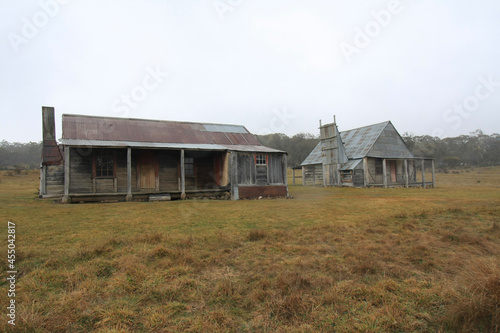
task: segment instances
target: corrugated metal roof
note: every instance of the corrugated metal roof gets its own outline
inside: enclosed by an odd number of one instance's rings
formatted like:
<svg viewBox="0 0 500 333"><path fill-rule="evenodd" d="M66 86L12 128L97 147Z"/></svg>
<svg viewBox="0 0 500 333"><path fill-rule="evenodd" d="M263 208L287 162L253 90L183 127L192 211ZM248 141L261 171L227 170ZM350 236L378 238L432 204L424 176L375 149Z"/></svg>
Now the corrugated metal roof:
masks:
<svg viewBox="0 0 500 333"><path fill-rule="evenodd" d="M249 145L223 145L229 150L243 152L249 152L270 153L286 153L286 152L279 150L267 147L260 145L261 146Z"/></svg>
<svg viewBox="0 0 500 333"><path fill-rule="evenodd" d="M381 123L367 126L346 131L339 133L344 144L346 154L350 160L362 158L368 154L375 143L385 128L389 123L388 121ZM321 141L318 144L310 154L304 161L302 165L322 164L322 158Z"/></svg>
<svg viewBox="0 0 500 333"><path fill-rule="evenodd" d="M205 130L210 132L231 133L238 133L242 134L247 133L246 129L244 127L236 125L229 125L209 124L204 124Z"/></svg>
<svg viewBox="0 0 500 333"><path fill-rule="evenodd" d="M154 148L177 149L207 150L227 150L226 146L214 144L199 144L177 143L146 142L126 141L115 141L93 140L81 140L65 139L61 139L61 144L68 146L81 147L120 147L127 148L125 147L142 148Z"/></svg>
<svg viewBox="0 0 500 333"><path fill-rule="evenodd" d="M62 115L63 131L62 140L86 140L117 142L142 142L176 144L193 144L230 145L242 145L261 146L260 142L243 126L235 125L213 124L137 119L132 119L75 115Z"/></svg>
<svg viewBox="0 0 500 333"><path fill-rule="evenodd" d="M346 131L340 133L345 146L347 156L351 159L363 158L367 155L387 125L388 125L389 121L387 121L382 123L371 125Z"/></svg>
<svg viewBox="0 0 500 333"><path fill-rule="evenodd" d="M352 170L363 160L361 159L353 159L355 160L351 160L343 164L342 165L340 169L341 170Z"/></svg>
<svg viewBox="0 0 500 333"><path fill-rule="evenodd" d="M315 148L313 150L303 162L301 165L303 166L307 165L322 164L322 146L320 141Z"/></svg>
<svg viewBox="0 0 500 333"><path fill-rule="evenodd" d="M192 150L208 150L215 151L213 150L224 151L228 150L231 151L247 152L270 153L285 153L282 151L260 145L228 145L206 144L173 143L144 142L126 141L114 141L92 140L82 140L62 139L60 143L67 146L80 147L112 147L114 148L119 147L124 148L128 147L137 148L148 148L153 149L157 148L166 149L173 149L177 150L181 149Z"/></svg>

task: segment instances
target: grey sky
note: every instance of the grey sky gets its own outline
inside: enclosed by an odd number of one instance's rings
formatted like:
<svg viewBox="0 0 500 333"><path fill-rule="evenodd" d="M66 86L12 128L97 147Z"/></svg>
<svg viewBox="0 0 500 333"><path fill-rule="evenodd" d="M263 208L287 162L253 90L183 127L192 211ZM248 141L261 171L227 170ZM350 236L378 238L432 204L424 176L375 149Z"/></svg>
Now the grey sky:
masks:
<svg viewBox="0 0 500 333"><path fill-rule="evenodd" d="M301 132L317 133L318 119L329 122L335 113L340 131L391 119L400 133L409 132L418 135L454 136L481 129L489 135L500 130L500 2L496 0L391 1L261 0L85 0L4 1L0 2L0 109L3 117L0 123L0 139L23 142L41 140L41 105L56 107L57 136L61 137L60 118L62 113L203 122L243 124L253 133L281 132L291 135Z"/></svg>

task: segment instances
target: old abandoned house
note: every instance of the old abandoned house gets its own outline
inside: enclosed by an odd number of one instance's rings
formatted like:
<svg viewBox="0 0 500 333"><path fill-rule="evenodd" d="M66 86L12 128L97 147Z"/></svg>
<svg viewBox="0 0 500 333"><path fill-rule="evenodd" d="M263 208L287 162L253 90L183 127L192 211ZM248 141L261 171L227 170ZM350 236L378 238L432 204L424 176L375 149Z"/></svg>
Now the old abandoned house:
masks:
<svg viewBox="0 0 500 333"><path fill-rule="evenodd" d="M287 197L288 193L286 173L287 157L285 152L263 146L245 127L237 125L205 124L197 123L71 115L62 115L62 139L57 143L55 133L54 107L43 107L43 145L40 184L40 197L45 198L61 197L63 202L153 200L199 197L226 198Z"/></svg>
<svg viewBox="0 0 500 333"><path fill-rule="evenodd" d="M434 161L431 159L414 157L393 125L390 121L341 132L340 133L335 122L322 126L320 122L320 142L301 165L303 185L310 186L340 186L363 187L379 186L384 187L409 186L435 187ZM431 173L430 181L426 181L425 169L430 167ZM422 175L417 182L417 173Z"/></svg>

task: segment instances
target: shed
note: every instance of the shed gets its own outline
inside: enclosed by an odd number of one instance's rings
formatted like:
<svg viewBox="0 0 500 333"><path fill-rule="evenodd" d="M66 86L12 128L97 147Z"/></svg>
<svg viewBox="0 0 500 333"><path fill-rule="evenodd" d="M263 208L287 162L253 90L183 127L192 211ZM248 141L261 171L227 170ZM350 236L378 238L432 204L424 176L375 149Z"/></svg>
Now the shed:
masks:
<svg viewBox="0 0 500 333"><path fill-rule="evenodd" d="M263 146L243 125L215 124L75 115L62 115L62 138L58 144L55 139L54 107L43 107L43 148L41 170L40 197L62 197L63 202L97 201L154 200L161 198L182 199L193 197L229 198L234 199L264 197L288 197L288 191L286 174L287 160L286 152Z"/></svg>
<svg viewBox="0 0 500 333"><path fill-rule="evenodd" d="M302 173L303 185L312 186L344 186L359 187L380 186L384 187L399 186L430 186L435 187L434 166L434 161L428 158L414 157L393 125L390 121L380 123L340 132L335 122L320 127L320 142L302 163ZM431 181L426 181L425 172L426 167L431 167L432 177ZM417 170L421 169L421 179L417 181Z"/></svg>

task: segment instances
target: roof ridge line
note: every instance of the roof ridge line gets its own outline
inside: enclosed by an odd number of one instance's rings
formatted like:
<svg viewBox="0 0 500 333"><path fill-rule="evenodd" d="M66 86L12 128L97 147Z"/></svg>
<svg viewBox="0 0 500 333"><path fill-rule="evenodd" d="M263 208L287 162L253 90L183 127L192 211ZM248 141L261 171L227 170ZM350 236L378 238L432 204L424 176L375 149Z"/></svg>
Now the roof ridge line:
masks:
<svg viewBox="0 0 500 333"><path fill-rule="evenodd" d="M386 121L385 121L378 123L367 125L355 128L354 128L347 130L341 131L340 134L344 133L342 132L347 132L356 130L361 129L368 127L372 127L378 125L380 125L385 123L389 123L392 121L388 120Z"/></svg>
<svg viewBox="0 0 500 333"><path fill-rule="evenodd" d="M234 126L244 128L248 133L253 134L247 130L244 125L231 124L227 123L215 123L201 122L181 121L169 120L157 119L135 118L126 118L122 117L104 116L91 115L71 114L62 114L62 117L80 117L87 118L110 119L122 120L143 121L157 122L174 123L192 124L201 125L211 125L230 126Z"/></svg>

